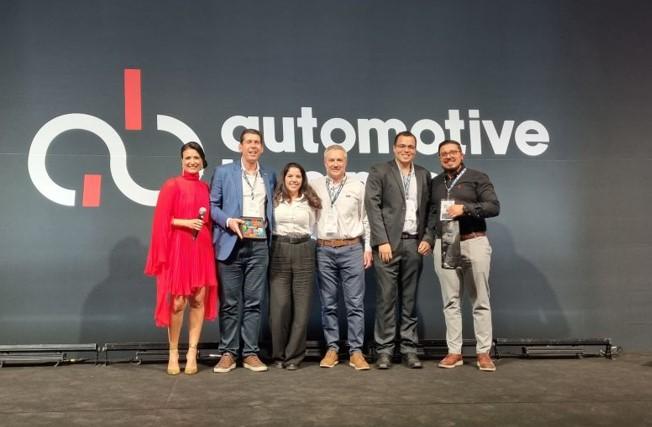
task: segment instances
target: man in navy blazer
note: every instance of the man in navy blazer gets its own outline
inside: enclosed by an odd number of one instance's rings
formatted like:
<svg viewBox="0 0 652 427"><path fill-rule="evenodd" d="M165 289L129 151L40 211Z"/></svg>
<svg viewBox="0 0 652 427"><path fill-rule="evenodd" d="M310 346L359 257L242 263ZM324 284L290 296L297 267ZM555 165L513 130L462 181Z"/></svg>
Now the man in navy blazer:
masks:
<svg viewBox="0 0 652 427"><path fill-rule="evenodd" d="M264 150L262 134L256 129L245 129L240 136L240 146L241 158L239 162L216 167L211 182L211 216L214 222L213 238L218 267L220 302L220 338L219 351L222 355L213 372L224 373L234 369L242 346L243 367L258 372L268 370L267 366L258 357L258 343L262 304L266 287L269 258L269 244L273 219L272 197L276 181L276 174L261 167L258 161ZM250 237L242 233L243 217L255 218L264 224L258 238Z"/></svg>

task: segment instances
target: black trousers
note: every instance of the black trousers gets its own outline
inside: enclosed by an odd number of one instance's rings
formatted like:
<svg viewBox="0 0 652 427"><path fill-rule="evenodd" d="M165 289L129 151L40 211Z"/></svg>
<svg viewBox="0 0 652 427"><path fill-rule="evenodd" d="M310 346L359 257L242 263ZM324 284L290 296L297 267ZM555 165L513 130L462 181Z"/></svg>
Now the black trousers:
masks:
<svg viewBox="0 0 652 427"><path fill-rule="evenodd" d="M373 253L377 281L376 316L374 332L375 343L377 352L392 355L394 351L396 337L397 323L396 309L399 302L401 307L399 328L400 342L400 350L402 354L415 353L418 342L417 327L417 305L416 301L418 288L418 284L422 269L422 256L417 251L419 239L402 239L398 248L393 253L393 259L386 265L380 258L376 248Z"/></svg>
<svg viewBox="0 0 652 427"><path fill-rule="evenodd" d="M315 241L311 239L298 243L285 242L281 238L273 239L270 267L270 305L269 310L272 341L272 355L275 361L297 364L301 363L305 355L308 324L310 315L310 303L314 284L315 268Z"/></svg>

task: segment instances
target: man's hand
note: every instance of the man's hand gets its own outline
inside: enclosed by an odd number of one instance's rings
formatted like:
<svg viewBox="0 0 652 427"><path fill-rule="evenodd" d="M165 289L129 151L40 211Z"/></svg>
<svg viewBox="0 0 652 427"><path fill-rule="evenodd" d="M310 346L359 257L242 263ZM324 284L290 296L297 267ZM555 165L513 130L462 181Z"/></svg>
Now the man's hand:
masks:
<svg viewBox="0 0 652 427"><path fill-rule="evenodd" d="M366 251L365 249L363 256L363 263L364 269L367 269L371 267L373 263L373 259L372 252L370 251Z"/></svg>
<svg viewBox="0 0 652 427"><path fill-rule="evenodd" d="M421 241L418 247L418 253L424 256L429 254L431 251L431 245L426 241Z"/></svg>
<svg viewBox="0 0 652 427"><path fill-rule="evenodd" d="M228 228L242 240L243 236L239 226L244 222L242 219L238 218L229 218L228 223Z"/></svg>
<svg viewBox="0 0 652 427"><path fill-rule="evenodd" d="M460 204L455 204L450 206L447 210L448 215L453 218L457 218L458 217L464 215L464 206Z"/></svg>
<svg viewBox="0 0 652 427"><path fill-rule="evenodd" d="M389 263L392 259L393 258L392 253L391 246L389 243L385 243L378 246L379 255L381 259L384 263Z"/></svg>

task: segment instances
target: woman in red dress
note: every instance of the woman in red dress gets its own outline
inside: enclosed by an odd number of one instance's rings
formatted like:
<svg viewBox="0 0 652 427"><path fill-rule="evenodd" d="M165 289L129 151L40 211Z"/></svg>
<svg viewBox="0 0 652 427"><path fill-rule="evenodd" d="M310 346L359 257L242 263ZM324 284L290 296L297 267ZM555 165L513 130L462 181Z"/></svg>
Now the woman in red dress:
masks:
<svg viewBox="0 0 652 427"><path fill-rule="evenodd" d="M167 180L160 190L154 214L151 241L145 271L147 275L156 276L157 296L155 315L156 326L168 328L169 351L168 374L175 375L180 374L178 346L185 308L189 305L189 342L184 373L189 374L197 373L197 348L204 319L214 320L217 314L217 285L210 213L208 185L199 179L199 172L207 166L203 149L197 142L188 142L181 147L182 175Z"/></svg>

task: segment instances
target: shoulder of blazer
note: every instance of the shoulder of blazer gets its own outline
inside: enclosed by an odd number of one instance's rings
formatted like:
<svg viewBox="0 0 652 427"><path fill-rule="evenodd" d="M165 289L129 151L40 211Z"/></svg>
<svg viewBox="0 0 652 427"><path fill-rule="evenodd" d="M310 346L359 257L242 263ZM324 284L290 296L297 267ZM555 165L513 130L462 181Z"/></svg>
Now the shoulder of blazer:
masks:
<svg viewBox="0 0 652 427"><path fill-rule="evenodd" d="M387 162L381 163L374 165L374 168L379 172L385 175L393 169L397 171L398 171L398 167L395 162L396 161L392 160Z"/></svg>
<svg viewBox="0 0 652 427"><path fill-rule="evenodd" d="M239 165L234 162L234 163L225 164L217 166L216 169L215 173L219 173L228 174L237 173L240 168Z"/></svg>
<svg viewBox="0 0 652 427"><path fill-rule="evenodd" d="M273 171L267 168L262 165L261 164L259 169L261 174L264 175L273 175L274 173Z"/></svg>
<svg viewBox="0 0 652 427"><path fill-rule="evenodd" d="M414 165L415 173L425 173L429 175L431 175L431 173L429 170L422 166L415 164Z"/></svg>
<svg viewBox="0 0 652 427"><path fill-rule="evenodd" d="M388 166L387 164L383 162L384 163L378 163L372 164L370 168L369 169L369 173L381 174L385 172L386 171Z"/></svg>

